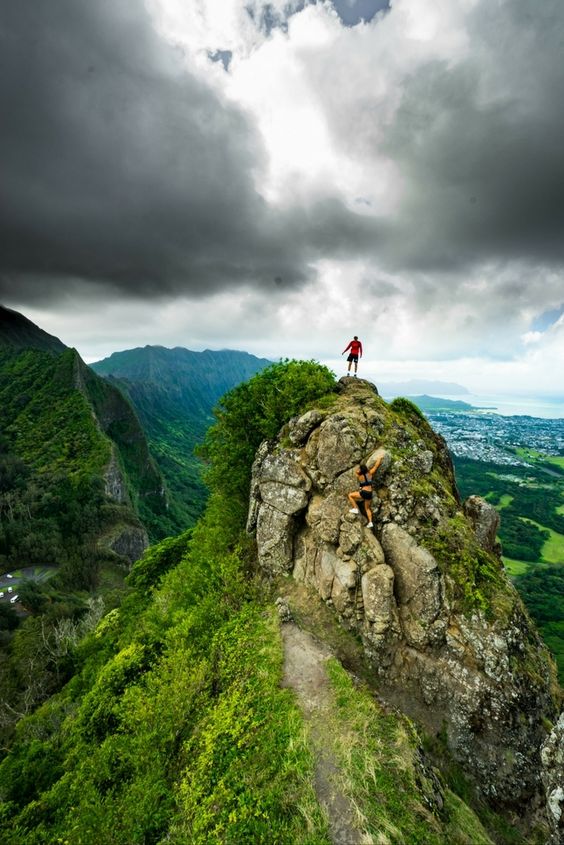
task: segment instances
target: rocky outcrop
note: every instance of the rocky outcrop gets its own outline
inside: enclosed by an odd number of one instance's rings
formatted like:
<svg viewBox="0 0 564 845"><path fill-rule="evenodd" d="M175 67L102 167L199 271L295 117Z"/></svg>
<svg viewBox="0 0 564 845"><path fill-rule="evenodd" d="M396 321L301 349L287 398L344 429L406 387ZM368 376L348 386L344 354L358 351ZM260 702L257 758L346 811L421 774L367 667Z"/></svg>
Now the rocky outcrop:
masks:
<svg viewBox="0 0 564 845"><path fill-rule="evenodd" d="M117 458L115 446L112 443L110 460L104 471L105 493L112 499L120 503L127 504L131 504L124 477Z"/></svg>
<svg viewBox="0 0 564 845"><path fill-rule="evenodd" d="M477 540L484 549L499 555L501 554L501 546L497 537L500 521L500 517L498 511L484 499L474 494L464 501L464 512L473 527Z"/></svg>
<svg viewBox="0 0 564 845"><path fill-rule="evenodd" d="M131 564L140 559L144 552L149 547L149 540L147 532L142 525L129 525L115 526L111 534L100 539L99 544L102 549L108 549L126 560Z"/></svg>
<svg viewBox="0 0 564 845"><path fill-rule="evenodd" d="M564 841L564 712L562 712L558 721L544 744L541 752L542 768L542 778L546 792L547 810L551 831L551 837L547 845L562 845Z"/></svg>
<svg viewBox="0 0 564 845"><path fill-rule="evenodd" d="M313 588L338 615L343 625L360 636L382 693L394 704L432 730L445 732L452 753L474 777L485 795L520 812L541 800L540 749L546 735L543 718L555 715L553 666L497 556L497 513L479 497L471 497L462 510L446 445L414 407L404 400L387 405L368 381L346 378L339 382L339 394L330 410L315 409L288 423L277 441L262 444L254 463L248 530L256 532L259 563L267 576L290 575ZM374 482L373 512L374 530L368 530L365 516L350 513L346 493L357 488L354 466L361 462L372 465L379 456L381 460Z"/></svg>

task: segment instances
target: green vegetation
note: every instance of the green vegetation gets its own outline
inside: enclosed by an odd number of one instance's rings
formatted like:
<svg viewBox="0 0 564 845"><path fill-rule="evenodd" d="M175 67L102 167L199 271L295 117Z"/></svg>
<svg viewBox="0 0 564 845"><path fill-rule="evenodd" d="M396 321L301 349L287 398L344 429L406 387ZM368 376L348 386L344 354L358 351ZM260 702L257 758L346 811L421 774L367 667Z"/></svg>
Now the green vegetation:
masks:
<svg viewBox="0 0 564 845"><path fill-rule="evenodd" d="M513 560L504 556L502 557L503 561L508 573L512 577L519 576L525 574L530 570L531 564L523 561Z"/></svg>
<svg viewBox="0 0 564 845"><path fill-rule="evenodd" d="M463 458L454 458L458 484L462 498L478 493L495 506L503 509L500 531L500 537L504 552L511 559L535 562L543 558L543 546L550 538L550 530L564 535L564 515L558 511L561 500L561 484L556 478L554 483L549 483L545 474L535 467L505 466ZM525 518L534 521L535 525L525 522Z"/></svg>
<svg viewBox="0 0 564 845"><path fill-rule="evenodd" d="M346 778L344 786L363 821L363 827L371 837L379 837L384 832L389 843L420 843L424 845L491 845L492 841L479 819L449 788L445 789L445 801L439 816L435 802L437 790L436 774L423 768L418 752L419 738L408 720L383 711L366 688L355 686L350 677L335 659L327 663L334 699L334 710L329 716L328 734L332 735Z"/></svg>
<svg viewBox="0 0 564 845"><path fill-rule="evenodd" d="M65 675L65 686L17 724L15 741L0 765L0 820L4 845L145 845L168 842L178 845L329 845L328 824L314 794L314 761L308 733L291 691L281 688L282 652L278 619L264 586L254 578L255 549L244 532L240 497L248 485L250 466L243 463L248 441L237 436L246 431L255 442L278 431L287 419L334 386L328 371L312 363L286 362L264 372L226 397L206 444L212 492L205 513L193 530L153 547L133 567L123 601L103 615L95 604L73 624L58 626L49 640L52 667ZM329 727L347 787L370 831L394 845L403 843L476 845L491 842L481 822L453 791L445 790L445 807L433 814L434 776L421 765L417 736L406 719L383 712L366 689L359 689L335 660L329 664L333 702ZM265 417L250 413L258 401ZM497 842L511 842L510 836L499 835Z"/></svg>
<svg viewBox="0 0 564 845"><path fill-rule="evenodd" d="M247 380L272 362L245 353L231 350L195 352L182 348L168 349L163 347L147 346L141 348L115 353L108 358L92 365L93 370L103 376L126 396L135 408L148 439L151 450L166 481L168 496L167 522L160 532L152 532L155 538L177 533L194 524L203 511L208 491L202 479L202 463L193 452L202 442L206 432L213 420L213 409L221 396L238 384Z"/></svg>
<svg viewBox="0 0 564 845"><path fill-rule="evenodd" d="M13 749L0 766L1 815L5 845L64 841L94 845L158 842L164 837L178 843L270 842L328 845L327 826L313 792L313 762L299 712L289 691L280 689L281 653L277 618L250 577L251 547L234 515L227 519L221 472L205 514L193 532L155 546L132 568L127 598L63 656L73 675L64 688L28 717L19 721ZM315 365L289 362L264 377L268 424L279 428L298 406L276 401L276 394L302 384L301 403L307 403L306 378L313 377L315 395L319 394ZM223 462L222 440L212 440L208 447L210 460ZM228 420L226 410L217 425L228 431L238 431L244 420ZM233 415L246 414L245 391L238 389Z"/></svg>
<svg viewBox="0 0 564 845"><path fill-rule="evenodd" d="M561 597L562 566L564 566L564 510L562 506L563 484L556 476L551 482L543 470L546 456L522 449L525 458L536 461L534 467L504 466L460 458L455 459L458 485L463 497L478 492L501 511L500 537L503 547L505 564L538 627L557 662L560 682L564 682L564 624L558 608L562 606Z"/></svg>
<svg viewBox="0 0 564 845"><path fill-rule="evenodd" d="M424 546L430 550L447 576L447 584L454 600L467 610L477 607L488 615L499 617L511 611L511 603L507 599L501 565L497 557L477 546L474 534L465 519L461 516L455 515L438 527L428 532L423 541Z"/></svg>
<svg viewBox="0 0 564 845"><path fill-rule="evenodd" d="M240 525L244 522L248 505L252 463L257 449L263 440L272 439L277 436L283 423L305 410L307 406L334 389L334 377L331 371L315 362L284 361L270 366L245 383L235 388L223 397L215 412L217 422L207 433L201 453L210 463L206 478L212 489L219 489L229 503L229 510Z"/></svg>
<svg viewBox="0 0 564 845"><path fill-rule="evenodd" d="M539 627L544 640L554 655L558 667L560 681L564 680L564 564L550 566L538 565L532 568L516 580L516 585L525 602L526 606Z"/></svg>
<svg viewBox="0 0 564 845"><path fill-rule="evenodd" d="M30 712L68 678L69 666L58 658L60 626L76 626L89 611L89 596L120 588L131 558L113 551L106 539L126 535L144 538L139 513L155 533L166 518L166 502L161 494L162 480L152 459L136 416L119 392L90 371L74 350L63 348L61 353L0 346L0 573L31 567L52 566L57 573L46 583L31 569L29 582L18 585L19 605L29 616L2 614L0 682L3 691L0 719L8 735L20 714ZM113 499L106 492L108 466L113 465Z"/></svg>
<svg viewBox="0 0 564 845"><path fill-rule="evenodd" d="M515 453L520 457L527 461L542 467L551 468L557 471L561 471L564 475L564 456L545 455L535 450L521 447L515 448Z"/></svg>

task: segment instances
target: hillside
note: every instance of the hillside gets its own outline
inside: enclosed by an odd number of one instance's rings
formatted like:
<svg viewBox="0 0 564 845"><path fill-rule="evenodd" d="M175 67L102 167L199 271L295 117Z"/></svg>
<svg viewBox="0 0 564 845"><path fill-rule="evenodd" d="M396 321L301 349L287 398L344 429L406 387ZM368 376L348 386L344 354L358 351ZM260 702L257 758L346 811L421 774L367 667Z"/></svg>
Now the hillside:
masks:
<svg viewBox="0 0 564 845"><path fill-rule="evenodd" d="M95 845L256 843L260 845L341 845L345 842L440 845L544 843L551 829L557 843L560 726L550 729L561 700L548 654L502 569L495 547L495 515L481 499L460 505L446 448L413 406L404 400L386 405L367 382L343 379L337 386L328 370L311 363L290 362L267 369L226 396L205 442L213 494L195 529L150 549L132 570L125 602L101 618L86 619L70 650L73 670L66 687L18 725L17 741L0 766L0 814L5 845L34 845L59 841ZM354 465L374 453L382 456L374 497L374 531L362 516L349 513L345 493L354 487ZM256 538L243 532L246 513Z"/></svg>
<svg viewBox="0 0 564 845"><path fill-rule="evenodd" d="M118 587L130 565L142 555L149 542L148 531L161 530L167 519L163 479L151 455L135 412L119 391L91 372L76 351L59 342L45 344L45 333L21 316L4 309L0 338L0 641L0 680L3 688L1 722L9 727L22 707L24 713L58 683L43 655L54 626L82 614L94 594ZM21 649L31 648L41 668L22 674Z"/></svg>
<svg viewBox="0 0 564 845"><path fill-rule="evenodd" d="M172 349L156 346L147 347L114 353L108 358L91 365L93 370L106 378L126 395L134 406L149 440L150 447L166 480L170 496L169 516L174 534L193 524L202 511L208 493L201 479L201 464L194 454L195 447L202 442L206 431L213 419L212 410L223 394L267 366L270 362L245 353L231 350L195 352L179 347Z"/></svg>
<svg viewBox="0 0 564 845"><path fill-rule="evenodd" d="M21 314L17 312L0 305L0 347L27 349L32 348L55 353L63 352L67 348L60 340L41 329Z"/></svg>

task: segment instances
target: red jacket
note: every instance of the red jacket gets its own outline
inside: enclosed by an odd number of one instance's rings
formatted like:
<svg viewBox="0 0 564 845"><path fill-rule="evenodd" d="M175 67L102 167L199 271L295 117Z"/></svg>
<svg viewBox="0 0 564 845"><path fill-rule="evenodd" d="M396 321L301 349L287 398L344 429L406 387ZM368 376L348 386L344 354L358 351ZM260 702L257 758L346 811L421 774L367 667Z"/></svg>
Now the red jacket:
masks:
<svg viewBox="0 0 564 845"><path fill-rule="evenodd" d="M362 343L358 340L352 340L345 349L342 354L344 354L350 348L352 355L357 356L362 356Z"/></svg>

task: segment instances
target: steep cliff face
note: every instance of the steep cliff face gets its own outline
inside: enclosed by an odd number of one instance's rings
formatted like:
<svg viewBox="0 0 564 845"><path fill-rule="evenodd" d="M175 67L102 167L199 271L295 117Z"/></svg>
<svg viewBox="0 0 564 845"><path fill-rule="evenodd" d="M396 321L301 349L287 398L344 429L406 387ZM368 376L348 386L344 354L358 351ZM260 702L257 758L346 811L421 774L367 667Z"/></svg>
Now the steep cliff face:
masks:
<svg viewBox="0 0 564 845"><path fill-rule="evenodd" d="M542 804L540 748L546 739L546 721L555 718L558 704L552 663L517 594L504 573L496 540L497 512L476 496L461 504L446 446L414 407L402 399L387 406L370 383L346 377L339 382L339 393L330 409L310 411L284 428L277 441L263 443L254 462L248 530L256 532L260 566L272 578L284 573L313 587L338 615L343 625L360 635L380 689L387 699L435 733L443 733L453 754L489 798L525 814ZM374 529L368 529L365 515L350 513L346 493L358 488L353 468L360 463L371 465L379 455L382 459L376 475L372 505Z"/></svg>

